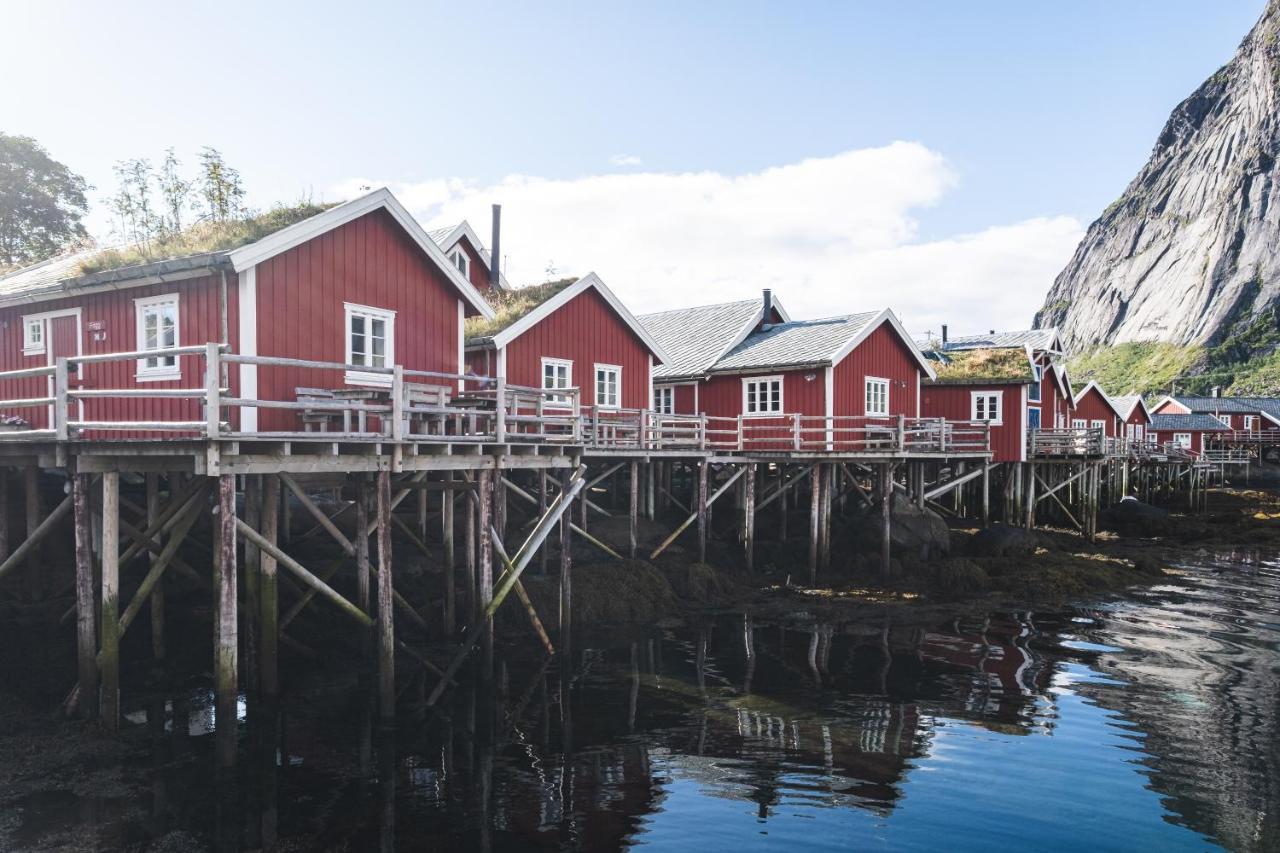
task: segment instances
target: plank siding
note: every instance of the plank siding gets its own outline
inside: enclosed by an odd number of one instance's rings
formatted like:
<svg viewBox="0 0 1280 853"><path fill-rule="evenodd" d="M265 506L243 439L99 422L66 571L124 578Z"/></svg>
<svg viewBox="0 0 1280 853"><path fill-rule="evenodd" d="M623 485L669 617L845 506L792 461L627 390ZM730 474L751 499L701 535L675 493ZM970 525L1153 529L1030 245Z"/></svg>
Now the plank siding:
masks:
<svg viewBox="0 0 1280 853"><path fill-rule="evenodd" d="M1092 422L1101 419L1104 423L1105 436L1110 437L1117 437L1119 429L1119 418L1095 386L1089 389L1075 404L1071 417L1075 419L1083 419L1087 422L1087 426L1092 426Z"/></svg>
<svg viewBox="0 0 1280 853"><path fill-rule="evenodd" d="M394 361L408 369L458 373L458 302L461 298L444 271L436 267L387 212L379 209L257 264L258 355L340 362L346 361L345 302L394 311ZM292 400L297 387L337 388L346 386L343 371L294 368L263 367L258 370L259 399ZM259 430L294 430L300 428L295 412L263 410L259 414ZM446 380L414 380L431 384L453 384Z"/></svg>
<svg viewBox="0 0 1280 853"><path fill-rule="evenodd" d="M734 423L711 420L708 424L708 430L736 430L736 419L743 411L743 384L746 379L780 375L783 379L783 417L767 416L750 416L743 419L754 442L749 448L766 450L783 449L792 446L792 428L789 416L794 415L825 417L825 393L823 369L799 371L771 371L740 375L715 375L699 387L699 403L707 417L732 419ZM806 422L805 427L812 430L821 428L820 422ZM729 441L730 436L713 434L712 439L718 441ZM814 441L818 436L816 432L810 432L805 435L807 441Z"/></svg>
<svg viewBox="0 0 1280 853"><path fill-rule="evenodd" d="M133 351L137 346L135 299L170 294L179 294L179 344L185 346L221 341L220 281L218 274L181 281L88 294L0 309L0 371L41 366L49 362L49 354L23 355L22 316L80 308L82 313L78 334L81 353L86 355ZM203 356L185 356L180 358L181 375L179 380L143 382L136 381L137 362L113 362L85 365L75 383L88 389L173 388L202 388L204 379ZM199 400L145 399L116 400L96 399L83 402L83 419L126 421L148 420L186 421L204 418ZM49 386L44 378L0 381L0 398L47 396ZM237 275L228 272L227 279L230 342L233 348L238 345ZM37 429L50 425L47 409L28 409L5 412L26 418ZM118 432L85 437L135 438L139 436ZM232 393L238 393L238 382L232 370Z"/></svg>
<svg viewBox="0 0 1280 853"><path fill-rule="evenodd" d="M972 417L972 394L976 392L1001 392L1001 424L991 424L992 462L1023 461L1023 432L1021 416L1022 385L1010 383L982 385L925 385L922 389L922 416L929 418L940 417L955 421L966 422Z"/></svg>
<svg viewBox="0 0 1280 853"><path fill-rule="evenodd" d="M882 323L834 368L834 416L865 415L865 378L871 376L890 380L889 402L889 415L913 418L917 416L918 381L923 373L913 355L888 323Z"/></svg>

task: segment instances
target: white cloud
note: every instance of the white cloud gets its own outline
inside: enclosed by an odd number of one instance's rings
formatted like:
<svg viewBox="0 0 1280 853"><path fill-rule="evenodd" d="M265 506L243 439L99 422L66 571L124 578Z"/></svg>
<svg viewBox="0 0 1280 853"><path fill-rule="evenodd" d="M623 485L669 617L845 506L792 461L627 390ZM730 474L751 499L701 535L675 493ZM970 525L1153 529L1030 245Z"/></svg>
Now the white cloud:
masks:
<svg viewBox="0 0 1280 853"><path fill-rule="evenodd" d="M490 203L503 204L503 249L507 279L518 285L543 280L550 265L563 277L595 270L636 313L753 297L764 287L773 287L795 317L817 317L890 306L916 334L948 321L955 333L1025 326L1081 237L1081 224L1069 217L1038 218L933 241L918 241L916 213L940 202L957 180L942 156L917 143L898 142L879 148L861 149L734 176L715 172L603 174L565 180L512 175L489 187L450 178L390 187L428 228L467 219L487 237ZM349 197L359 185L380 183L354 179L338 189Z"/></svg>
<svg viewBox="0 0 1280 853"><path fill-rule="evenodd" d="M609 161L612 164L618 166L640 166L643 162L641 158L635 155L621 154L616 154L611 157Z"/></svg>

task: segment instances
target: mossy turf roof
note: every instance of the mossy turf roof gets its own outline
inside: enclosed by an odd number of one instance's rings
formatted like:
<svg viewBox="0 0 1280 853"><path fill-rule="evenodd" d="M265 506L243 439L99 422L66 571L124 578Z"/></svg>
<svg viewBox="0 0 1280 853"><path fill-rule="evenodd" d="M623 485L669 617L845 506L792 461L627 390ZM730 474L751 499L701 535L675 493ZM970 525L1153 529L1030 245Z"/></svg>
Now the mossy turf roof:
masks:
<svg viewBox="0 0 1280 853"><path fill-rule="evenodd" d="M567 278L490 294L487 298L496 315L492 320L477 316L468 318L465 324L465 336L468 341L492 337L515 323L576 282L577 278Z"/></svg>
<svg viewBox="0 0 1280 853"><path fill-rule="evenodd" d="M950 351L945 352L945 358L934 362L937 378L932 384L1030 383L1035 381L1031 363L1024 349L1020 347L1009 347Z"/></svg>

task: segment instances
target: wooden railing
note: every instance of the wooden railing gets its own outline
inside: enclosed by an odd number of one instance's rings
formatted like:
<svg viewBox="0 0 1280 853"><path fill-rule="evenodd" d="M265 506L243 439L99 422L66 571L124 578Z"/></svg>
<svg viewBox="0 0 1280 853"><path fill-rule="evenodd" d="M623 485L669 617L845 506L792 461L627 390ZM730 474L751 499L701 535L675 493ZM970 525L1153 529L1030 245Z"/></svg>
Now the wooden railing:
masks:
<svg viewBox="0 0 1280 853"><path fill-rule="evenodd" d="M707 447L714 450L747 452L770 451L855 453L947 453L982 453L990 451L990 425L984 422L958 422L938 418L924 419L901 416L815 416L796 414L784 414L758 417L707 417Z"/></svg>
<svg viewBox="0 0 1280 853"><path fill-rule="evenodd" d="M1236 430L1213 432L1206 432L1205 436L1208 441L1215 444L1265 444L1280 445L1280 429L1268 429L1264 430Z"/></svg>
<svg viewBox="0 0 1280 853"><path fill-rule="evenodd" d="M1029 431L1029 447L1032 456L1092 456L1103 455L1105 448L1105 436L1103 428L1072 428L1068 429L1038 429Z"/></svg>

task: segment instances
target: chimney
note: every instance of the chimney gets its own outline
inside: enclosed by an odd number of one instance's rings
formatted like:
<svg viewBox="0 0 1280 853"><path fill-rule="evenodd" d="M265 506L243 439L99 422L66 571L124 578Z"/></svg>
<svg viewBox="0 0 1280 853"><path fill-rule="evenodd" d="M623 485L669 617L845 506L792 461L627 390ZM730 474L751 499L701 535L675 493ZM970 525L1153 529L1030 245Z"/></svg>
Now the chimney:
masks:
<svg viewBox="0 0 1280 853"><path fill-rule="evenodd" d="M948 342L948 324L941 324L941 343L945 346Z"/></svg>
<svg viewBox="0 0 1280 853"><path fill-rule="evenodd" d="M762 320L761 331L768 331L772 325L773 302L772 291L768 288L763 289L763 301Z"/></svg>
<svg viewBox="0 0 1280 853"><path fill-rule="evenodd" d="M1213 386L1211 389L1211 397L1215 398L1219 398L1221 395L1221 386Z"/></svg>
<svg viewBox="0 0 1280 853"><path fill-rule="evenodd" d="M500 290L501 266L501 247L500 240L501 204L492 204L492 227L489 281L491 289L495 291Z"/></svg>

